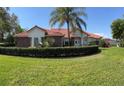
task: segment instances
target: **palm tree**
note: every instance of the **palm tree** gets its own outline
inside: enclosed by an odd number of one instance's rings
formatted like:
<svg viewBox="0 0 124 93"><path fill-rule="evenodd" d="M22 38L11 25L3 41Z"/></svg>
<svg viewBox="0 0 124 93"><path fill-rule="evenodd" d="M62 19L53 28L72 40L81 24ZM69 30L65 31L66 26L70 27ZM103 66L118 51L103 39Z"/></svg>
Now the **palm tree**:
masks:
<svg viewBox="0 0 124 93"><path fill-rule="evenodd" d="M68 32L69 44L70 46L71 44L70 31L74 31L78 30L82 31L82 26L81 26L82 24L85 28L86 30L86 25L85 21L81 18L81 16L86 17L87 16L85 12L84 11L85 8L81 8L71 7L59 7L61 8L56 8L52 11L51 15L50 24L52 28L57 22L59 24L59 28L61 28L66 22Z"/></svg>

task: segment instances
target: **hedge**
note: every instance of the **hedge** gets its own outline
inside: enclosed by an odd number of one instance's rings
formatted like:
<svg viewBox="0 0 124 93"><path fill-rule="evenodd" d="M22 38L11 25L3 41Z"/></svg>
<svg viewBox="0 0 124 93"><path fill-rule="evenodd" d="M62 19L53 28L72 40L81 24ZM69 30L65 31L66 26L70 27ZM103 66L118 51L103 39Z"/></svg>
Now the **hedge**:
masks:
<svg viewBox="0 0 124 93"><path fill-rule="evenodd" d="M37 57L64 57L79 56L88 55L93 54L99 52L99 50L98 46L91 46L89 47L69 47L71 48L64 47L60 47L54 48L56 47L52 48L16 48L4 47L0 47L0 54L3 54L17 56L22 56Z"/></svg>
<svg viewBox="0 0 124 93"><path fill-rule="evenodd" d="M12 47L16 45L14 44L4 43L0 43L0 47Z"/></svg>

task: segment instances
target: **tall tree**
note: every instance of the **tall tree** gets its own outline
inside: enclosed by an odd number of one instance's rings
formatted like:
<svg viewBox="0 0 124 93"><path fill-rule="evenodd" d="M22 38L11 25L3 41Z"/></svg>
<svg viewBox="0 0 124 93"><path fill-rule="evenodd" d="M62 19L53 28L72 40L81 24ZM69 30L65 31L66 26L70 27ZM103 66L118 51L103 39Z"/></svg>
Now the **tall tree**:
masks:
<svg viewBox="0 0 124 93"><path fill-rule="evenodd" d="M86 25L85 21L81 18L82 17L80 16L85 17L87 16L85 12L84 11L85 8L81 8L71 7L59 7L61 8L56 8L52 11L51 15L50 24L52 28L57 22L59 24L59 28L61 28L65 23L67 25L68 35L69 41L69 45L71 45L70 31L74 31L78 30L82 31L82 24L85 28L86 30Z"/></svg>
<svg viewBox="0 0 124 93"><path fill-rule="evenodd" d="M4 32L9 30L10 25L9 24L9 19L10 17L8 12L9 8L6 8L0 7L0 32L2 37L1 38L3 41L3 36Z"/></svg>
<svg viewBox="0 0 124 93"><path fill-rule="evenodd" d="M18 17L13 13L11 16L10 20L11 28L11 32L15 33L19 33L24 31L24 30L19 24Z"/></svg>
<svg viewBox="0 0 124 93"><path fill-rule="evenodd" d="M1 39L3 40L4 34L8 33L11 34L17 33L22 31L23 29L22 30L20 24L19 26L18 18L14 13L10 14L9 12L9 8L6 8L0 7L0 34L2 35Z"/></svg>
<svg viewBox="0 0 124 93"><path fill-rule="evenodd" d="M112 32L112 34L113 38L119 40L121 44L124 42L124 19L118 19L113 21L111 26Z"/></svg>
<svg viewBox="0 0 124 93"><path fill-rule="evenodd" d="M17 34L18 33L22 33L20 32L27 31L19 25L17 25L15 33Z"/></svg>

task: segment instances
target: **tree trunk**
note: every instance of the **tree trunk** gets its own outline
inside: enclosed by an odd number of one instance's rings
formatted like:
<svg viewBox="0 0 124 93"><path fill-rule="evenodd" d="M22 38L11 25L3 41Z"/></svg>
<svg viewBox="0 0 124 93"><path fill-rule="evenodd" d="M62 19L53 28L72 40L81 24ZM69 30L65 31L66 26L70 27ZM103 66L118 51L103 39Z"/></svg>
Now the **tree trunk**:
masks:
<svg viewBox="0 0 124 93"><path fill-rule="evenodd" d="M71 43L70 32L69 22L67 20L67 26L68 34L69 42L69 46L71 46Z"/></svg>

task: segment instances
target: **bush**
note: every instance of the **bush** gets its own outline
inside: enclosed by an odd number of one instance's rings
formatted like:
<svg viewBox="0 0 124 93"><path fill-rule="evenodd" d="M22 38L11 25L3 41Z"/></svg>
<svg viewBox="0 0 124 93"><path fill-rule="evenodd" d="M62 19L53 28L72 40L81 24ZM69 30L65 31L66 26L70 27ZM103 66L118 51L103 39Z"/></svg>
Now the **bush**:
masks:
<svg viewBox="0 0 124 93"><path fill-rule="evenodd" d="M6 37L5 42L7 42L7 44L11 44L9 45L14 44L14 39L13 35L9 34L8 33L7 39Z"/></svg>
<svg viewBox="0 0 124 93"><path fill-rule="evenodd" d="M99 50L98 46L91 46L89 47L77 47L79 48L73 47L69 48L65 47L60 47L54 48L56 47L50 48L41 48L37 49L33 48L10 48L0 47L0 54L12 55L17 56L23 56L38 57L66 57L77 56L88 55L93 54L99 52Z"/></svg>
<svg viewBox="0 0 124 93"><path fill-rule="evenodd" d="M41 46L44 47L53 47L55 42L54 38L46 37L47 38L43 38L43 42Z"/></svg>
<svg viewBox="0 0 124 93"><path fill-rule="evenodd" d="M14 44L10 44L7 42L3 43L0 43L0 47L14 47L16 45Z"/></svg>
<svg viewBox="0 0 124 93"><path fill-rule="evenodd" d="M120 43L120 47L124 47L124 40L121 40Z"/></svg>
<svg viewBox="0 0 124 93"><path fill-rule="evenodd" d="M92 41L91 43L90 41L88 45L97 45L96 41Z"/></svg>
<svg viewBox="0 0 124 93"><path fill-rule="evenodd" d="M106 40L103 39L101 39L99 45L101 47L109 47L111 45L108 43L104 41Z"/></svg>

